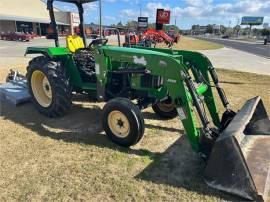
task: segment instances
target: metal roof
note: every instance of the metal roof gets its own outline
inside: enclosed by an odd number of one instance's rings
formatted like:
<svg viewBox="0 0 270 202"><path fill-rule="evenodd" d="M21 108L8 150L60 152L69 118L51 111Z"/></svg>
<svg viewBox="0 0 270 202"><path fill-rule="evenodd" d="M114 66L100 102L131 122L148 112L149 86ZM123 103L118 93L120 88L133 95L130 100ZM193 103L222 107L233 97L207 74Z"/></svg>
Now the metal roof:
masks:
<svg viewBox="0 0 270 202"><path fill-rule="evenodd" d="M31 22L38 23L42 23L49 24L50 22L50 20L48 19L40 18L26 17L22 16L18 16L2 15L0 13L0 20L5 20L16 21ZM65 23L59 22L57 22L58 25L70 25Z"/></svg>
<svg viewBox="0 0 270 202"><path fill-rule="evenodd" d="M26 3L21 3L24 1L20 0L0 0L0 20L22 21L28 22L45 23L49 23L50 21L49 13L47 9L47 6L45 0L41 1L42 0L24 0L28 2ZM54 8L55 12L56 20L59 25L69 25L70 23L68 18L69 12L64 11L60 11L59 9Z"/></svg>

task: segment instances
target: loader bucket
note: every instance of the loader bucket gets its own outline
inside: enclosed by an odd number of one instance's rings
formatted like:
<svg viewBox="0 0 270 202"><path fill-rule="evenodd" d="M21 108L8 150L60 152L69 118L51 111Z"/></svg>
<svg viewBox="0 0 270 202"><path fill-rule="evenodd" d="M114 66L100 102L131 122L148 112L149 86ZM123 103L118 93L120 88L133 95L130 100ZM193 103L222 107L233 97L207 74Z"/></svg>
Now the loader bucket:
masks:
<svg viewBox="0 0 270 202"><path fill-rule="evenodd" d="M262 201L266 200L269 196L270 178L270 121L262 101L260 97L256 97L247 101L240 111L236 115L226 129L221 134L214 144L204 172L204 178L206 182L210 187L245 198L249 200Z"/></svg>

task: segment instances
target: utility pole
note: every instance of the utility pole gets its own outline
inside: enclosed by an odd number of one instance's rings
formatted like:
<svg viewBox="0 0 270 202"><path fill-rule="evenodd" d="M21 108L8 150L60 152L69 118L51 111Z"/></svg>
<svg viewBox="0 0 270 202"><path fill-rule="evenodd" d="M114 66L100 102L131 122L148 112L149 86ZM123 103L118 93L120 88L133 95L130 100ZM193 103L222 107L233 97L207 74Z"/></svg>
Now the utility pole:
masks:
<svg viewBox="0 0 270 202"><path fill-rule="evenodd" d="M240 23L240 18L237 18L237 25L241 24Z"/></svg>
<svg viewBox="0 0 270 202"><path fill-rule="evenodd" d="M140 17L142 17L142 5L143 4L139 3L140 13Z"/></svg>
<svg viewBox="0 0 270 202"><path fill-rule="evenodd" d="M239 25L240 23L240 18L238 18L237 21L237 37L239 37L240 29L241 31L241 26Z"/></svg>
<svg viewBox="0 0 270 202"><path fill-rule="evenodd" d="M101 39L103 35L102 31L103 33L102 26L102 0L99 0L99 19L100 17L99 22L100 20L99 25L100 23L99 28L100 33L100 37Z"/></svg>

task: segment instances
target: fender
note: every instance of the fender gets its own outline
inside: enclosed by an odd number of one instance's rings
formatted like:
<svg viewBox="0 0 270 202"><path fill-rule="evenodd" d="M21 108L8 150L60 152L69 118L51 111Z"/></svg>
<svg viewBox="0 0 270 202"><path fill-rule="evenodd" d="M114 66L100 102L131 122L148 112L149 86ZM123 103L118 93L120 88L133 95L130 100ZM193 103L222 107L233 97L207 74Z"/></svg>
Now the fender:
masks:
<svg viewBox="0 0 270 202"><path fill-rule="evenodd" d="M52 59L53 58L60 56L69 55L71 55L71 53L67 48L59 47L29 47L26 49L25 56L29 54L41 54L47 56Z"/></svg>

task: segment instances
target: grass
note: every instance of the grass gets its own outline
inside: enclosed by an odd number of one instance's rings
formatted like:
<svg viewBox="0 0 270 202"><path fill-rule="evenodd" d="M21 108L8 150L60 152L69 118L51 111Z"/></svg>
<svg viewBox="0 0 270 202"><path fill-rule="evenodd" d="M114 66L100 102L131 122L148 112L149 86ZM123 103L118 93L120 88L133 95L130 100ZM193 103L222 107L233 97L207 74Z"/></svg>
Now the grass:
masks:
<svg viewBox="0 0 270 202"><path fill-rule="evenodd" d="M221 44L219 44L202 40L197 39L183 36L178 44L174 44L173 48L175 49L186 50L209 50L222 48L225 47ZM166 47L165 43L158 46L165 47Z"/></svg>
<svg viewBox="0 0 270 202"><path fill-rule="evenodd" d="M50 201L54 200L69 201L196 201L235 200L235 198L207 187L204 183L201 176L203 168L203 161L192 151L184 134L182 125L177 119L162 121L157 118L151 109L144 110L144 115L146 123L146 130L144 139L137 145L129 149L119 147L109 141L102 130L100 122L103 103L91 103L79 97L75 99L73 108L67 116L57 119L49 119L39 114L34 108L32 104L26 104L15 108L3 102L1 103L0 116L0 201ZM218 70L221 82L234 109L239 109L246 100L255 95L261 95L270 113L270 91L266 90L270 83L270 77L261 75L223 70ZM0 81L3 82L8 69L1 68Z"/></svg>
<svg viewBox="0 0 270 202"><path fill-rule="evenodd" d="M74 101L74 105L70 113L65 117L58 119L49 119L39 114L30 103L15 108L5 103L0 104L0 201L24 201L28 200L37 201L50 201L54 200L69 201L169 201L201 201L234 200L235 198L211 189L205 185L202 179L203 161L192 151L184 133L183 128L178 119L162 121L157 118L151 109L144 110L146 126L145 136L140 143L129 149L124 149L110 142L105 135L100 124L101 112L104 103L91 103L78 97ZM270 84L270 77L253 74L223 70L219 70L220 80L234 109L239 109L245 100L253 96L255 92L263 97L269 113L270 111L270 92L265 90ZM175 49L200 50L221 48L221 45L196 39L183 37L179 43L174 46ZM3 82L8 71L8 67L0 67L0 82ZM25 66L18 66L19 71L25 74Z"/></svg>
<svg viewBox="0 0 270 202"><path fill-rule="evenodd" d="M183 36L180 41L176 44L173 45L173 49L188 50L208 50L219 49L225 47L221 44L219 44L202 40L197 39ZM165 43L160 43L162 44L157 44L157 47L161 47L165 48L167 47ZM109 42L108 44L117 46L119 44L116 42Z"/></svg>

